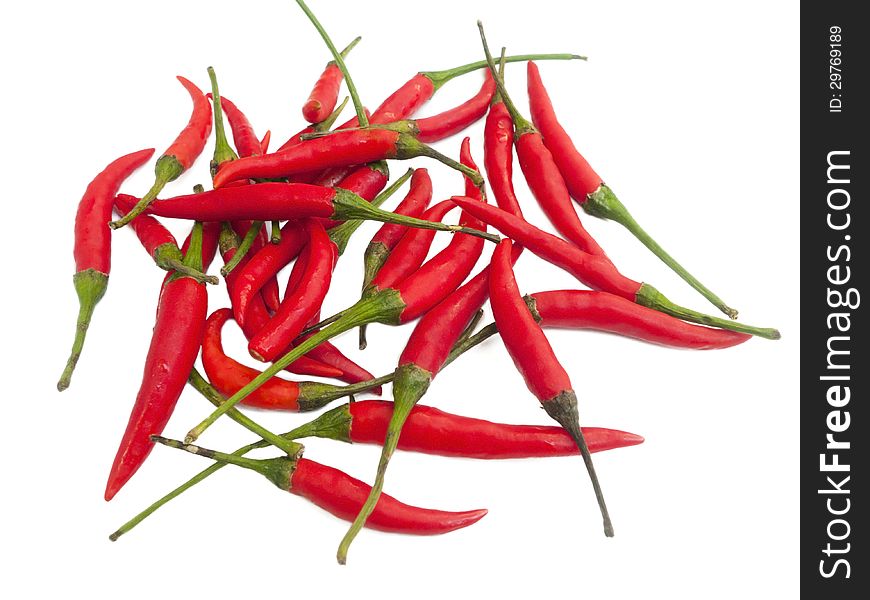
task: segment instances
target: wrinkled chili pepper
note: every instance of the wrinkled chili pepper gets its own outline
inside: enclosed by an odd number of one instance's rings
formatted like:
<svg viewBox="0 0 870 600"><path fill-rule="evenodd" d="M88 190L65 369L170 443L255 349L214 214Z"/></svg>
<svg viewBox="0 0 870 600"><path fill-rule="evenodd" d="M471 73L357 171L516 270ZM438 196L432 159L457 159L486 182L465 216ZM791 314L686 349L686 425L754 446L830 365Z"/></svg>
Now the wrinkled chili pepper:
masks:
<svg viewBox="0 0 870 600"><path fill-rule="evenodd" d="M418 405L411 412L399 441L399 450L442 456L491 460L576 455L579 449L562 427L505 424L451 414L430 406ZM392 403L380 400L364 400L341 405L281 436L289 440L316 437L346 442L379 445L383 443L387 426L392 414ZM226 464L216 463L168 493L131 519L109 537L113 541L128 532L161 507L221 469ZM592 453L637 445L643 442L645 438L635 434L606 428L584 427L582 430ZM268 442L261 441L242 448L234 454L241 455L255 449L268 447ZM213 403L218 404L225 399L220 398Z"/></svg>
<svg viewBox="0 0 870 600"><path fill-rule="evenodd" d="M548 218L559 233L585 251L594 255L605 256L604 251L582 225L574 208L567 188L550 151L545 146L541 135L528 120L521 116L498 77L495 64L489 50L483 30L482 25L478 22L482 42L491 73L495 79L502 100L514 123L514 143L522 171L533 195Z"/></svg>
<svg viewBox="0 0 870 600"><path fill-rule="evenodd" d="M232 464L253 470L263 475L279 488L303 497L341 519L350 521L370 489L368 485L338 470L304 458L281 457L273 459L250 459L235 455L221 453L195 446L186 445L174 440L153 436L154 441L224 463ZM434 536L472 525L488 513L485 509L457 512L452 512L421 508L405 504L388 495L384 495L368 524L370 528L387 532Z"/></svg>
<svg viewBox="0 0 870 600"><path fill-rule="evenodd" d="M155 167L155 182L152 187L130 212L122 218L109 224L113 230L125 225L141 214L156 197L167 183L176 179L193 164L204 148L212 127L210 104L198 87L184 77L178 76L177 78L188 92L193 102L193 110L188 123L175 140L157 161Z"/></svg>
<svg viewBox="0 0 870 600"><path fill-rule="evenodd" d="M158 267L167 271L174 271L192 278L202 283L217 284L218 280L216 277L197 272L183 262L183 254L174 236L156 219L148 215L141 215L130 224L138 239ZM128 212L134 204L136 199L122 194L115 197L115 208L121 217Z"/></svg>
<svg viewBox="0 0 870 600"><path fill-rule="evenodd" d="M57 384L58 391L63 391L69 386L72 375L82 351L87 331L96 306L106 292L111 264L111 244L110 231L105 225L111 218L114 198L123 182L134 171L145 163L154 154L154 149L146 149L120 157L111 163L91 181L79 203L75 220L74 247L73 257L77 266L73 281L80 305L74 342L64 370Z"/></svg>
<svg viewBox="0 0 870 600"><path fill-rule="evenodd" d="M340 564L345 564L350 545L364 525L377 504L382 490L389 461L397 447L402 428L412 409L427 390L433 377L444 364L453 346L485 299L485 294L477 294L469 300L461 293L453 292L447 300L441 301L444 297L431 304L435 308L420 322L425 324L415 329L417 336L413 334L400 359L393 386L394 410L386 434L374 484L370 495L339 545L337 559ZM482 251L482 242L475 240L476 248L471 247L467 240L459 238L452 241L446 250L431 260L429 264L436 262L442 256L452 258L453 264L445 263L448 268L465 264L470 266L462 278L468 273ZM473 170L478 170L470 152L470 140L466 137L462 143L460 156L463 164ZM461 221L475 227L484 228L484 224L463 211ZM476 193L476 189L466 178L466 193ZM462 251L468 252L468 258L462 258ZM431 312L435 312L436 316L430 319ZM460 301L453 301L458 294ZM479 196L475 199L479 202L483 199ZM415 286L421 290L425 286ZM438 277L436 270L432 275Z"/></svg>
<svg viewBox="0 0 870 600"><path fill-rule="evenodd" d="M343 79L341 71L334 60L328 62L323 72L315 83L309 96L302 108L303 118L310 123L316 124L326 119L335 108L341 83ZM360 41L362 37L357 37L340 52L342 58L346 58L348 54Z"/></svg>
<svg viewBox="0 0 870 600"><path fill-rule="evenodd" d="M346 386L338 386L316 382L295 382L275 377L244 400L244 404L259 408L292 411L308 411L315 410L339 398L365 392L376 388L386 381L382 378L369 380L361 384ZM221 338L221 332L224 325L232 316L230 309L218 309L207 319L202 344L202 361L207 375L213 386L223 394L231 396L261 373L257 370L242 364L226 355L223 349Z"/></svg>
<svg viewBox="0 0 870 600"><path fill-rule="evenodd" d="M613 220L625 227L654 254L691 286L715 306L732 319L736 319L738 313L693 276L641 228L610 188L606 185L576 148L571 139L559 123L548 94L536 65L530 61L527 68L528 93L533 124L540 130L545 144L550 150L571 195L588 214L605 219Z"/></svg>
<svg viewBox="0 0 870 600"><path fill-rule="evenodd" d="M205 286L187 275L171 274L162 286L154 331L145 364L143 379L127 426L110 471L105 492L105 500L111 500L143 463L154 446L148 436L161 433L168 421L181 394L198 353L203 334L207 307L207 295ZM197 223L194 227L189 248L184 259L185 264L198 271L203 271L202 252L202 223Z"/></svg>
<svg viewBox="0 0 870 600"><path fill-rule="evenodd" d="M565 270L592 289L606 291L653 309L683 320L771 339L781 338L778 330L771 328L760 328L704 314L675 304L649 284L636 282L624 276L605 258L585 253L574 245L544 231L498 208L468 199L453 197L453 201L462 208L498 230L541 258Z"/></svg>

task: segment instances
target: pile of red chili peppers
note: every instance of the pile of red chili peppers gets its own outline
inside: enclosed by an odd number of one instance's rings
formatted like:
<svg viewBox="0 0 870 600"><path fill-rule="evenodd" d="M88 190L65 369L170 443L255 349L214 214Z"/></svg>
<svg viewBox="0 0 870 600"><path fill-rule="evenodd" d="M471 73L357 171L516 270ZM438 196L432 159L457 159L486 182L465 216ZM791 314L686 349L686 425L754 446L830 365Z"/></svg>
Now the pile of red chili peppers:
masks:
<svg viewBox="0 0 870 600"><path fill-rule="evenodd" d="M177 77L193 101L189 123L155 162L155 183L141 198L117 193L130 174L152 158L152 148L118 157L92 180L79 204L75 222L75 285L80 308L73 348L57 389L66 390L82 352L89 323L108 286L114 230L128 224L157 266L168 271L158 294L156 321L139 391L108 476L104 499L111 500L139 469L157 442L209 458L212 465L150 506L111 535L113 541L179 494L229 464L257 471L279 486L352 523L337 552L341 564L361 527L419 535L444 533L476 523L487 510L453 512L411 506L381 492L394 450L486 459L581 455L599 505L605 534L612 537L613 527L591 453L642 443L642 437L613 429L582 427L575 386L543 332L548 327L599 330L673 348L720 349L741 344L753 336L778 339L777 330L738 324L735 311L688 272L644 231L584 158L560 124L534 60L579 60L570 53L492 57L479 24L486 59L450 70L418 73L369 113L362 105L344 60L361 38L339 52L304 0L296 0L333 54L301 108L307 125L270 153L270 131L260 138L241 109L220 94L213 68L208 70L212 90L208 95L188 79ZM533 395L558 426L509 425L450 414L419 403L442 368L497 333ZM628 278L586 229L574 203L587 214L619 222L729 319L677 306L651 285ZM360 327L360 349L365 348L365 326L372 323L415 325L393 372L375 377L328 340ZM361 299L339 313L322 319L321 307L349 239L366 219L384 222L365 250ZM372 486L306 457L299 440L310 436L383 446ZM524 250L572 274L589 289L545 291L524 295L512 269ZM187 383L215 405L215 411L178 441L160 437ZM418 111L447 80L483 69L484 83L468 101L435 116L417 118ZM258 440L228 455L192 444L214 422L224 414L252 432ZM390 184L392 161L424 156L464 174L465 188L437 196L426 168L412 169ZM352 399L285 434L271 433L242 410L244 406L283 411L316 411L344 396ZM215 148L209 167L212 189L157 199L163 188L193 166L215 129ZM465 139L455 160L428 145L454 135L484 118L484 179ZM525 219L513 183L514 151L533 198L559 235L548 233ZM505 64L520 61L527 64L531 121L518 112L504 84ZM233 320L247 337L249 355L269 365L260 372L226 355L221 330ZM228 305L207 315L208 295L220 279L206 273L219 251ZM180 245L158 218L191 220L190 236ZM336 127L342 82L347 86L357 115ZM453 233L448 246L427 260L437 231ZM389 382L394 400L353 400L362 393L378 393ZM409 188L392 213L379 207L409 181ZM281 453L273 459L251 459L244 454L270 445ZM472 274L489 241L496 242L488 266ZM495 322L477 330L487 299ZM334 382L292 380L282 371ZM289 270L283 292L277 276ZM456 225L447 215L461 208ZM233 143L226 138L225 115ZM194 365L200 356L204 376Z"/></svg>

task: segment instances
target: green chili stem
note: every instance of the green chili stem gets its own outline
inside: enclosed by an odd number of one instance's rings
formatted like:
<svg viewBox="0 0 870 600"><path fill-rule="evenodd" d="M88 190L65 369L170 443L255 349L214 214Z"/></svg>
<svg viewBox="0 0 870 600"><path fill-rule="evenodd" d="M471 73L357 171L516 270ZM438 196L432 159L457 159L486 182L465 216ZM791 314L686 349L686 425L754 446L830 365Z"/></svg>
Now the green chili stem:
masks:
<svg viewBox="0 0 870 600"><path fill-rule="evenodd" d="M516 137L521 137L524 133L535 132L536 130L532 123L523 117L518 110L507 92L502 79L498 72L494 61L489 49L484 31L482 21L477 22L483 47L486 57L485 63L488 67L497 86L497 89L502 101L508 110L515 125ZM502 61L508 61L503 56Z"/></svg>
<svg viewBox="0 0 870 600"><path fill-rule="evenodd" d="M232 258L221 268L220 272L225 277L235 269L250 250L260 231L263 226L263 221L253 221Z"/></svg>
<svg viewBox="0 0 870 600"><path fill-rule="evenodd" d="M444 84L452 79L471 72L487 67L487 61L478 61L448 70L420 72L434 83L436 90ZM547 60L587 60L586 56L564 53L558 54L524 54L520 55L506 56L504 60L506 63Z"/></svg>
<svg viewBox="0 0 870 600"><path fill-rule="evenodd" d="M211 84L213 107L213 113L215 136L215 148L212 160L210 166L212 176L214 176L219 166L224 163L237 159L238 155L232 148L229 143L226 136L222 112L222 106L218 84L214 68L210 66L207 69Z"/></svg>

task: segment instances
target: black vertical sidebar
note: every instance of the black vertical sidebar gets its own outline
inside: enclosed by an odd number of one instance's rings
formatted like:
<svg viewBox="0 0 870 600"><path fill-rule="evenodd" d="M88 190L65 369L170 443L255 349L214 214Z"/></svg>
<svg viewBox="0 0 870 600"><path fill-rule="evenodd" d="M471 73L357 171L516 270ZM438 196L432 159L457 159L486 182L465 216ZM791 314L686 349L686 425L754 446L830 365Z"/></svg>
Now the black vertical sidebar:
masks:
<svg viewBox="0 0 870 600"><path fill-rule="evenodd" d="M870 144L870 105L866 82L870 68L867 52L870 24L858 16L865 9L861 3L814 1L801 4L801 171L801 400L801 591L809 598L840 600L870 597L870 562L867 557L867 504L868 472L870 430L867 413L870 345L865 302L870 303L870 290L866 286L870 257L867 249L870 236L870 168L867 149Z"/></svg>

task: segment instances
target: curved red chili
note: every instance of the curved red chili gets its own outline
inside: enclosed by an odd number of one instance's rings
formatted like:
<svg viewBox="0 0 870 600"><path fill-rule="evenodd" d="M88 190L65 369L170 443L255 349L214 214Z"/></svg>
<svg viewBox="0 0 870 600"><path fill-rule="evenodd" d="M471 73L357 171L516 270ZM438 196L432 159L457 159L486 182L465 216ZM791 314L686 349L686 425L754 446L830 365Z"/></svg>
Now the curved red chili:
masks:
<svg viewBox="0 0 870 600"><path fill-rule="evenodd" d="M79 203L75 219L74 246L73 254L76 265L73 281L80 305L75 336L71 352L64 370L57 384L58 391L63 391L69 386L73 372L81 354L88 328L96 306L106 292L111 264L111 244L110 231L105 225L111 218L114 199L121 185L131 173L144 164L154 154L154 149L146 149L120 157L111 163L91 181Z"/></svg>
<svg viewBox="0 0 870 600"><path fill-rule="evenodd" d="M529 389L539 401L549 416L558 422L574 440L582 455L597 498L604 524L605 536L613 537L613 529L591 457L579 423L577 400L569 376L556 357L546 337L526 306L520 294L511 266L512 241L506 238L497 247L490 264L490 303L496 323L500 330L505 347Z"/></svg>
<svg viewBox="0 0 870 600"><path fill-rule="evenodd" d="M327 63L323 72L315 83L312 91L302 109L302 114L306 121L316 124L326 119L335 108L341 83L344 77L334 60ZM357 37L340 53L343 58L354 48L362 37Z"/></svg>
<svg viewBox="0 0 870 600"><path fill-rule="evenodd" d="M262 145L246 115L232 102L221 94L220 101L223 112L226 116L231 128L234 145L239 157L256 156L266 153L263 149ZM212 100L212 94L208 93L207 97Z"/></svg>
<svg viewBox="0 0 870 600"><path fill-rule="evenodd" d="M260 148L261 146L260 154L266 154L269 148L271 137L271 130L267 130L260 141Z"/></svg>
<svg viewBox="0 0 870 600"><path fill-rule="evenodd" d="M452 201L475 216L497 229L541 258L565 270L591 288L606 291L677 318L713 327L750 334L768 339L780 339L780 334L776 329L756 327L703 314L675 304L649 284L636 282L624 276L605 258L585 253L574 245L544 231L498 208L468 199L453 197Z"/></svg>
<svg viewBox="0 0 870 600"><path fill-rule="evenodd" d="M571 139L558 121L550 99L537 67L532 61L527 66L528 93L533 123L540 129L545 144L552 152L553 157L572 197L591 215L619 223L625 227L654 254L691 286L709 301L732 319L737 318L737 311L730 307L720 298L693 276L644 231L612 191L602 180L576 148Z"/></svg>
<svg viewBox="0 0 870 600"><path fill-rule="evenodd" d="M185 445L178 441L154 436L154 441L224 463L232 464L259 472L281 489L303 497L341 519L350 520L369 493L370 486L338 470L307 459L284 456L272 459L254 459L212 451L201 447ZM460 512L453 512L421 508L405 504L385 494L373 514L368 527L382 531L418 535L433 535L445 533L471 525L487 514L485 509Z"/></svg>
<svg viewBox="0 0 870 600"><path fill-rule="evenodd" d="M330 284L336 258L335 247L319 222L310 219L306 226L308 236L306 268L300 280L284 298L277 312L267 326L250 340L248 348L252 356L261 361L270 361L281 353L303 329L310 320L319 310Z"/></svg>
<svg viewBox="0 0 870 600"><path fill-rule="evenodd" d="M109 224L114 230L127 224L144 211L157 196L167 183L176 179L193 164L204 148L212 128L211 107L208 101L200 89L186 78L179 76L177 78L188 92L193 103L193 110L188 123L169 147L157 161L155 167L155 182L152 187L130 212L122 218Z"/></svg>
<svg viewBox="0 0 870 600"><path fill-rule="evenodd" d="M364 253L364 271L363 290L369 284L387 259L390 253L397 245L407 230L407 228L393 224L384 224L375 234L372 238ZM426 209L432 198L432 184L426 168L415 169L412 176L409 190L406 196L395 209L394 213L415 217L420 217Z"/></svg>
<svg viewBox="0 0 870 600"><path fill-rule="evenodd" d="M245 336L249 340L268 323L271 317L261 295L256 292L247 305L244 325L239 324ZM314 376L339 378L344 375L340 369L313 359L307 356L303 356L287 366L286 370L297 374ZM232 227L227 226L221 230L220 247L224 262L230 261L239 245L239 237ZM239 267L225 276L228 291L232 290L241 271L251 257L245 257ZM231 304L235 296L230 293Z"/></svg>
<svg viewBox="0 0 870 600"><path fill-rule="evenodd" d="M295 382L275 377L245 399L244 404L259 408L292 411L308 411L317 409L338 398L349 395L364 392L377 387L378 383L367 381L364 385L338 386L315 382ZM228 397L233 395L259 375L260 371L242 364L227 356L224 352L221 339L221 332L224 325L232 316L230 309L220 309L211 314L206 323L202 344L202 362L210 381L215 388Z"/></svg>
<svg viewBox="0 0 870 600"><path fill-rule="evenodd" d="M113 463L106 486L105 499L110 501L143 463L154 446L148 436L160 434L167 423L181 394L198 353L203 334L207 307L207 293L204 285L187 276L171 275L162 286L153 335L146 360L143 378L129 421ZM202 226L197 224L192 235L189 250L185 256L185 263L198 271L202 271Z"/></svg>

